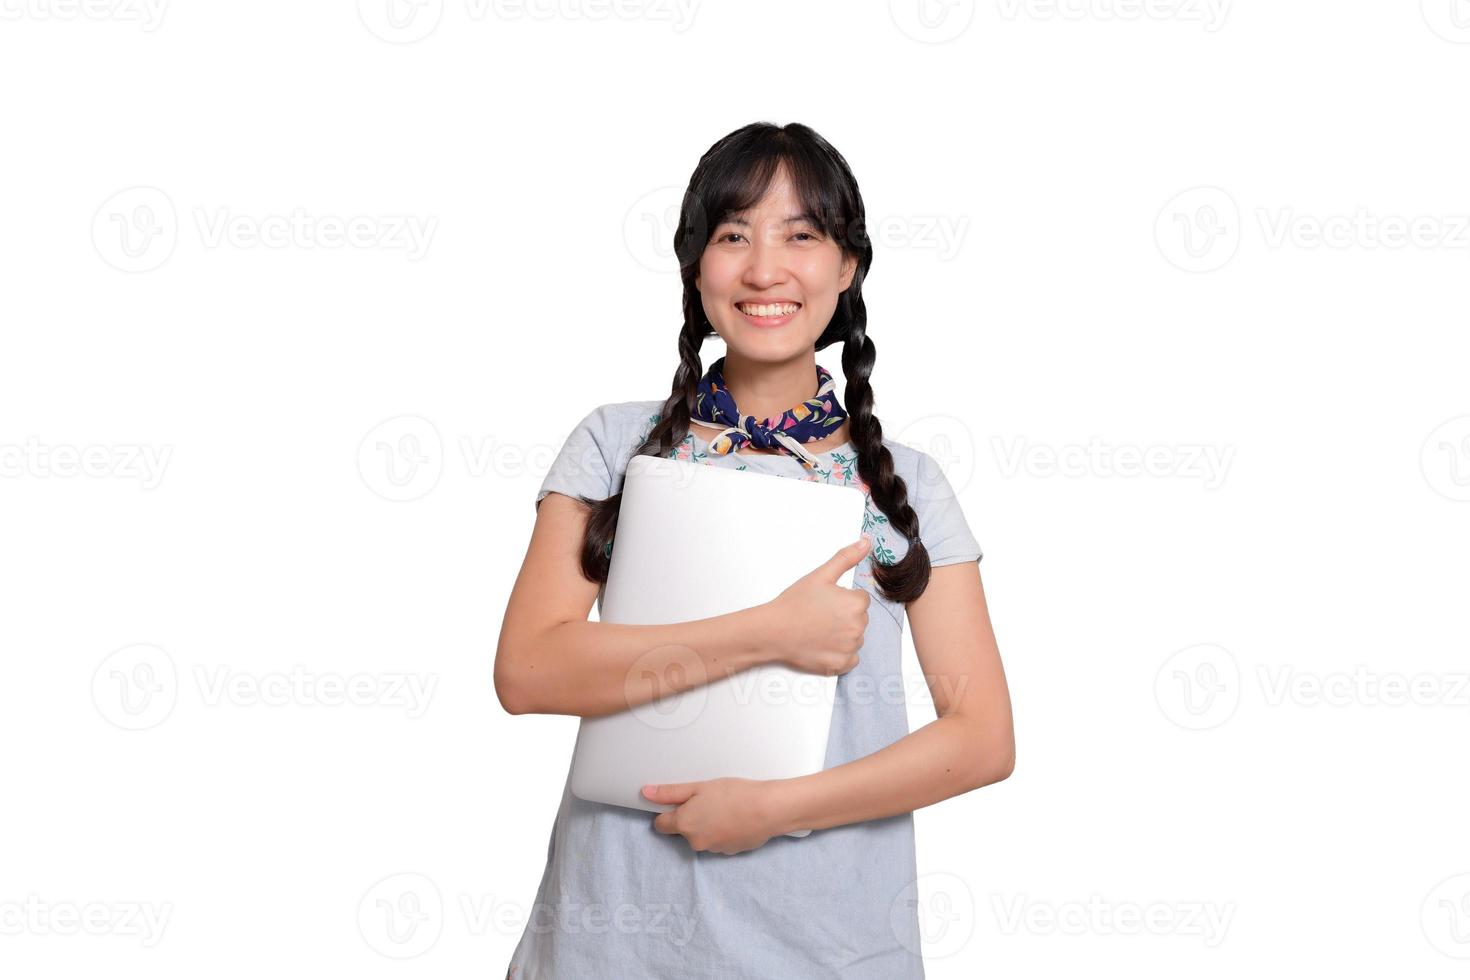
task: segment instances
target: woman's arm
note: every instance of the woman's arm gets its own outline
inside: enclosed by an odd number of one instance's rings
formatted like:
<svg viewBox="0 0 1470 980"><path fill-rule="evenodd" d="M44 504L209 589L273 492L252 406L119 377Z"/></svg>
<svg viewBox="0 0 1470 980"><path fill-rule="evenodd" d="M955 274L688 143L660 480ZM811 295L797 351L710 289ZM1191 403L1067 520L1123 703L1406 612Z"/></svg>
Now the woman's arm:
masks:
<svg viewBox="0 0 1470 980"><path fill-rule="evenodd" d="M766 782L782 833L803 829L820 829L908 812L1007 778L1014 768L1015 748L1010 699L976 562L966 562L934 568L924 594L906 607L917 654L936 707L937 720L872 754L809 776Z"/></svg>
<svg viewBox="0 0 1470 980"><path fill-rule="evenodd" d="M532 538L506 608L495 659L494 682L502 706L511 714L542 713L590 717L617 712L718 679L771 659L764 614L759 607L690 622L652 626L593 622L586 620L600 587L581 575L578 561L587 518L584 505L561 493L550 493L539 503Z"/></svg>

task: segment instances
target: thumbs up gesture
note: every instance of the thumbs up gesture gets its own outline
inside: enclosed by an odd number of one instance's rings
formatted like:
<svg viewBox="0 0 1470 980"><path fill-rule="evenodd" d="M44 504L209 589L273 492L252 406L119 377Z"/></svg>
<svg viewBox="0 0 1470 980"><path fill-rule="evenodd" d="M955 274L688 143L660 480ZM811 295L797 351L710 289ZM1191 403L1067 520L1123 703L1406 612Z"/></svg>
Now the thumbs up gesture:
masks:
<svg viewBox="0 0 1470 980"><path fill-rule="evenodd" d="M775 598L763 605L768 643L774 660L799 670L828 676L845 673L857 665L868 621L869 594L864 589L843 587L837 584L842 575L862 561L871 548L871 539L864 535L855 543L844 547L812 571L798 579Z"/></svg>

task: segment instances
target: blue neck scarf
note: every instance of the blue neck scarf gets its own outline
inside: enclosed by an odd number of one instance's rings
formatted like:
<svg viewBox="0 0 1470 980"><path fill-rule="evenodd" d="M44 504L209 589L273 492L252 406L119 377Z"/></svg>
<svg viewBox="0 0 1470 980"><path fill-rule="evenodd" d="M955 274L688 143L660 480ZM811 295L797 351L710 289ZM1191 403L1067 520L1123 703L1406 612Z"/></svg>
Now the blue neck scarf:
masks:
<svg viewBox="0 0 1470 980"><path fill-rule="evenodd" d="M800 444L825 438L848 418L836 395L834 378L821 366L816 364L816 393L778 416L762 420L740 413L724 381L723 370L725 360L723 356L712 364L697 384L695 404L690 420L727 427L708 441L711 453L717 455L735 453L747 444L788 452L811 468L819 461Z"/></svg>

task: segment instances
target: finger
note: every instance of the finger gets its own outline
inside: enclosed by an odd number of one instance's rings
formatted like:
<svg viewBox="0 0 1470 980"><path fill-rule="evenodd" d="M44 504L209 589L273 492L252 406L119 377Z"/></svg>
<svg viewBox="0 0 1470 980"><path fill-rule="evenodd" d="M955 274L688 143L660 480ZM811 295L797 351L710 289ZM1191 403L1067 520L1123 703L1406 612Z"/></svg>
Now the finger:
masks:
<svg viewBox="0 0 1470 980"><path fill-rule="evenodd" d="M642 787L643 795L652 802L675 804L680 804L688 800L695 793L698 783L682 783L680 784L650 784Z"/></svg>
<svg viewBox="0 0 1470 980"><path fill-rule="evenodd" d="M675 820L674 811L667 811L657 815L653 822L653 827L661 833L673 835L679 833L675 828Z"/></svg>
<svg viewBox="0 0 1470 980"><path fill-rule="evenodd" d="M871 539L864 533L858 541L840 549L830 558L815 570L814 574L823 580L835 584L844 573L858 564L867 554L871 545Z"/></svg>

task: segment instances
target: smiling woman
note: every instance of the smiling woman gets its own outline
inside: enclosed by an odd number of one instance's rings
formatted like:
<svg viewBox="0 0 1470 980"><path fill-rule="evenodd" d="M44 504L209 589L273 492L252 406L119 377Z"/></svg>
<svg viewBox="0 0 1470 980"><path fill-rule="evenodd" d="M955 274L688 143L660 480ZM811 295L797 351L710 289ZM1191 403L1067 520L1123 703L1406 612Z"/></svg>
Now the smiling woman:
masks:
<svg viewBox="0 0 1470 980"><path fill-rule="evenodd" d="M637 706L761 664L780 663L816 674L839 675L823 771L784 780L716 779L643 788L645 798L673 807L660 814L580 800L564 788L532 914L505 976L515 978L843 977L847 980L912 980L923 977L912 811L1007 777L1015 760L1009 699L978 572L981 551L948 480L933 456L884 437L869 380L876 360L861 288L872 257L856 182L841 155L808 126L756 123L729 134L704 155L690 180L674 241L685 292L680 361L669 397L599 405L575 426L539 489L536 529L506 610L495 663L496 690L506 710L592 717ZM867 498L860 540L758 607L697 621L651 626L586 621L594 600L601 606L629 459L640 454L861 488ZM899 655L904 622L909 622L937 719L910 735ZM815 352L842 344L843 396ZM727 352L705 369L700 353L705 338L723 339ZM848 568L855 568L851 590L834 584ZM718 541L700 542L718 562Z"/></svg>

